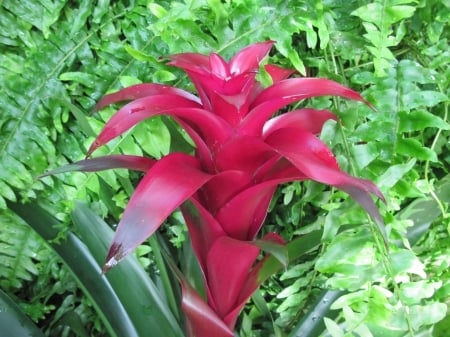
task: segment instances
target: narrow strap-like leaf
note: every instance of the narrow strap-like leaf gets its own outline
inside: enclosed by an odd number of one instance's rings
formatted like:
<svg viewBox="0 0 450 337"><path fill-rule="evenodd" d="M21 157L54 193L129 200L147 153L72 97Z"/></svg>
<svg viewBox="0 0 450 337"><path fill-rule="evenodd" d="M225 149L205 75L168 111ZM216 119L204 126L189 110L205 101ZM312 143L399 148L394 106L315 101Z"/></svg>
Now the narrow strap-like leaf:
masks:
<svg viewBox="0 0 450 337"><path fill-rule="evenodd" d="M40 178L51 175L62 173L75 171L92 172L100 171L110 169L122 168L140 171L146 171L151 168L156 161L147 157L127 155L110 155L100 157L82 160L66 165L60 167L38 176Z"/></svg>

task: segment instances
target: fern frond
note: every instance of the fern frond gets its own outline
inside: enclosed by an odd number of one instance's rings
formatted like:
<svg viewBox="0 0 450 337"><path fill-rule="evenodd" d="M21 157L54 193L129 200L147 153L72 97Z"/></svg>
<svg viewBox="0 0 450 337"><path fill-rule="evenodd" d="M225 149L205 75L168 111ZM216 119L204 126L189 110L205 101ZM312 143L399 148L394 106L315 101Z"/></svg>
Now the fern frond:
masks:
<svg viewBox="0 0 450 337"><path fill-rule="evenodd" d="M1 228L0 235L0 288L5 290L12 289L18 289L22 287L25 281L31 281L39 272L39 263L48 260L51 254L44 242L33 230L12 212L8 211L0 213L0 224Z"/></svg>
<svg viewBox="0 0 450 337"><path fill-rule="evenodd" d="M86 176L75 182L59 183L51 178L37 181L33 178L51 168L82 158L86 151L83 143L103 122L98 123L98 116L89 117L89 113L96 101L109 90L114 90L126 84L120 82L124 78L135 78L151 81L147 63L135 61L125 48L127 43L137 50L147 53L150 45L153 51L151 34L146 28L150 23L150 16L139 15L145 11L145 5L133 4L133 8L126 8L120 3L110 5L108 1L81 1L78 8L65 5L65 1L16 2L7 0L0 3L0 106L2 110L0 116L0 209L6 209L6 200L29 199L43 193L51 194L42 199L51 201L59 213L69 213L62 206L64 200L73 200L74 196L94 194L98 200L98 191L91 184L98 185L97 181ZM118 181L115 173L105 174L105 181L117 191L124 183ZM130 137L124 147L138 149L137 140ZM158 131L166 127L160 121ZM168 143L166 131L163 143ZM122 174L121 179L129 177Z"/></svg>

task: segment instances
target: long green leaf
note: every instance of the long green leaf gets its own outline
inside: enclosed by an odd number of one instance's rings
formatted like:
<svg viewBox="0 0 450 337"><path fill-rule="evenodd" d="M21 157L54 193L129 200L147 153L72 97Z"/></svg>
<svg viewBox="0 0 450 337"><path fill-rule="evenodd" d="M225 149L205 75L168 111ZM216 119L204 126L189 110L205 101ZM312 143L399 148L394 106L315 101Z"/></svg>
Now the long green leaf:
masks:
<svg viewBox="0 0 450 337"><path fill-rule="evenodd" d="M121 263L105 275L125 309L137 331L139 336L147 336L151 330L151 336L172 337L180 337L184 336L179 324L170 311L168 305L151 280L139 263L136 258L130 256ZM112 241L114 233L103 220L99 217L84 203L77 202L72 217L75 228L95 259L98 266L102 265L106 256L109 246Z"/></svg>
<svg viewBox="0 0 450 337"><path fill-rule="evenodd" d="M44 335L39 329L21 310L9 296L0 290L0 325L1 329L0 336L15 337L31 336L35 337L44 337Z"/></svg>
<svg viewBox="0 0 450 337"><path fill-rule="evenodd" d="M76 236L72 233L68 234L65 240L59 243L54 240L60 232L56 229L62 225L45 210L37 204L26 204L12 203L7 205L21 217L37 232L46 240L67 265L85 293L90 298L103 321L111 336L125 336L129 337L148 336L148 331L152 331L152 336L183 336L181 329L171 314L166 308L155 288L136 260L128 259L106 277L101 275L100 265L106 254L108 245L113 235L113 231L83 204L78 204L73 213L73 218L77 229L85 241L86 245Z"/></svg>
<svg viewBox="0 0 450 337"><path fill-rule="evenodd" d="M339 297L345 293L343 291L333 290L329 290L327 291L323 291L317 298L312 307L293 330L288 337L308 337L319 336L323 331L325 326L323 322L323 317L334 318L338 315L338 311L334 311L330 309L331 304Z"/></svg>
<svg viewBox="0 0 450 337"><path fill-rule="evenodd" d="M137 337L139 336L129 316L116 294L107 278L101 276L101 269L85 245L72 233L68 233L67 237L59 243L55 240L59 234L58 227L61 228L61 224L45 210L37 204L27 204L11 203L7 205L25 221L40 235L45 239L64 262L72 273L85 294L92 302L109 332L111 336L124 336Z"/></svg>

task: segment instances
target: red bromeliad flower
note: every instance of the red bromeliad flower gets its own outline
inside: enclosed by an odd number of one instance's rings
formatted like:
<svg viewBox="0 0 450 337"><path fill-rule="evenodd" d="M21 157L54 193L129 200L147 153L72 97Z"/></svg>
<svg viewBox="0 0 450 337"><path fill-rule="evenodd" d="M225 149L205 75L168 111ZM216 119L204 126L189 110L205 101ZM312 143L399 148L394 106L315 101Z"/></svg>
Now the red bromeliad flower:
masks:
<svg viewBox="0 0 450 337"><path fill-rule="evenodd" d="M142 157L119 155L88 159L71 165L70 169L93 171L116 167L122 167L146 171L123 214L107 257L104 272L112 267L155 232L161 224L179 206L187 223L193 247L203 273L207 297L206 302L180 277L183 290L183 309L187 318L188 336L232 336L236 319L243 306L262 281L258 273L265 260L258 260L260 250L271 245L284 245L283 239L274 233L259 240L255 240L267 214L268 207L277 185L295 180L313 180L336 187L350 194L371 216L381 227L382 221L370 193L384 199L377 187L370 181L353 177L342 171L330 149L317 138L325 121L337 118L329 110L299 109L271 118L278 110L292 103L316 96L335 95L368 103L357 93L333 81L316 78L288 78L293 72L273 65L265 65L265 71L271 76L273 84L265 89L255 79L262 61L270 51L273 41L252 44L240 51L228 62L214 52L209 56L192 53L172 55L169 64L183 69L195 85L198 96L177 88L156 84L141 84L132 86L106 96L98 104L96 110L113 103L128 101L107 123L88 151L88 157L98 148L145 119L164 114L170 116L184 128L196 145L195 155L172 153L157 161Z"/></svg>

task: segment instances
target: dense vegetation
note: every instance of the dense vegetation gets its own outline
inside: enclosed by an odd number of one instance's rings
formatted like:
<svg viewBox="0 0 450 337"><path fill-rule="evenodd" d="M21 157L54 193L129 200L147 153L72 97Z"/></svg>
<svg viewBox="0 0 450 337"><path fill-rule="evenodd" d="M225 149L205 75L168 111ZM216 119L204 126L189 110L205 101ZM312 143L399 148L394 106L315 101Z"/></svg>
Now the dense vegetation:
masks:
<svg viewBox="0 0 450 337"><path fill-rule="evenodd" d="M335 111L341 121L329 121L319 137L334 150L344 171L374 181L386 195L387 205L379 203L391 245L388 253L364 211L343 193L315 182L295 183L280 187L271 205L264 231L278 231L287 241L309 234L302 257L290 263L288 268L269 280L249 302L239 322L239 336L293 336L301 330L303 336L444 336L450 324L448 309L450 294L450 225L448 205L450 201L450 126L448 121L450 64L448 19L450 15L448 0L400 0L356 1L325 0L289 1L114 1L5 1L0 2L0 96L2 111L0 123L0 305L17 314L14 319L0 311L0 322L12 328L10 336L20 336L20 329L39 329L44 336L145 336L144 330L165 336L182 336L178 286L164 262L163 251L191 271L192 282L198 281L181 216L176 212L154 237L136 251L135 258L129 259L102 278L99 273L115 226L141 175L123 170L94 173L71 173L36 180L36 176L52 168L82 159L93 139L116 109L108 108L93 114L93 106L106 93L140 82L164 83L193 90L183 73L165 65L164 55L183 52L217 52L227 58L246 45L269 39L276 41L270 61L297 70L299 74L332 79L359 92L376 107L376 111L353 102L326 97L308 100L308 106ZM172 151L192 151L192 144L172 120L161 116L136 126L131 132L98 150L99 154L124 153L160 157ZM13 325L22 320L21 313L31 318L25 328Z"/></svg>

